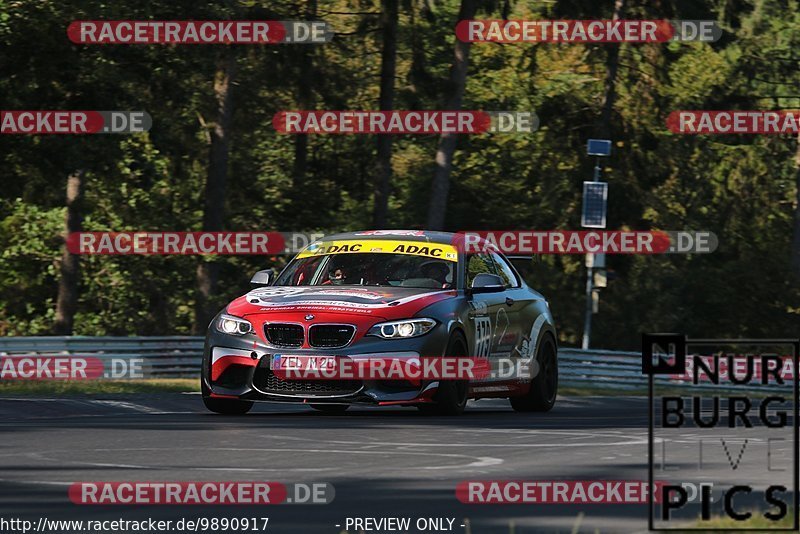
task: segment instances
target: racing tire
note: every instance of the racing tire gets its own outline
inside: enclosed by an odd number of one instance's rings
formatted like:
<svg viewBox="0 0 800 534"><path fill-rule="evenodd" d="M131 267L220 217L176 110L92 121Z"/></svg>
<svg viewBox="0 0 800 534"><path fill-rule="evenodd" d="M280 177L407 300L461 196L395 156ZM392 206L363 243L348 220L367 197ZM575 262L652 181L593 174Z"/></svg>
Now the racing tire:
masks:
<svg viewBox="0 0 800 534"><path fill-rule="evenodd" d="M552 409L556 401L558 385L558 367L556 346L551 336L547 335L543 340L538 354L539 372L532 380L528 392L522 396L509 398L510 404L515 411L522 412L546 412Z"/></svg>
<svg viewBox="0 0 800 534"><path fill-rule="evenodd" d="M311 408L326 414L333 414L331 415L342 414L349 409L349 405L344 404L310 404Z"/></svg>
<svg viewBox="0 0 800 534"><path fill-rule="evenodd" d="M436 415L455 416L463 413L467 404L469 387L467 381L440 381L437 391L433 398L434 402L429 404L422 404L418 406L421 412L425 414ZM451 337L445 352L445 356L466 356L466 344L462 334L456 334Z"/></svg>
<svg viewBox="0 0 800 534"><path fill-rule="evenodd" d="M254 401L244 401L233 399L214 398L210 397L210 392L201 379L202 400L207 409L215 413L225 415L244 415L254 406Z"/></svg>

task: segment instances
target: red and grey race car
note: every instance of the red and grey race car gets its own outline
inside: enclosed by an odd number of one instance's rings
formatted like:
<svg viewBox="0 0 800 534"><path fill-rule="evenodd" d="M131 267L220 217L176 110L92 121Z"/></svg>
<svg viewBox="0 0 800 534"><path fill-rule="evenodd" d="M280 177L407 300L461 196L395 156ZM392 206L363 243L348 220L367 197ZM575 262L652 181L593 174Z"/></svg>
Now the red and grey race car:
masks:
<svg viewBox="0 0 800 534"><path fill-rule="evenodd" d="M258 271L251 281L257 288L233 301L213 319L206 336L201 381L203 400L209 411L225 414L245 414L256 401L305 403L322 412L340 413L353 404L418 406L422 411L454 415L462 412L469 398L507 397L516 411L549 411L555 403L558 379L556 332L548 304L542 295L527 286L508 259L488 246L472 253L457 244L456 234L422 231L381 230L338 234L316 241L300 252L273 281L270 271ZM501 361L519 362L537 371L523 378L494 373L468 380L431 380L293 379L278 371L281 364L294 359L385 358L402 360L436 356L484 358L493 371Z"/></svg>

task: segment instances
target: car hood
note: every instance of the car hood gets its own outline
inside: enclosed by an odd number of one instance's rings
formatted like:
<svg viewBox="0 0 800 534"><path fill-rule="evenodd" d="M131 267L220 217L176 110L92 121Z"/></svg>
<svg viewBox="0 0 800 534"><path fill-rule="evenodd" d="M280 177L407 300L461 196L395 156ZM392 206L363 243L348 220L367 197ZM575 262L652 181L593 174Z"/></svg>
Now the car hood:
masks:
<svg viewBox="0 0 800 534"><path fill-rule="evenodd" d="M330 286L286 286L258 288L235 300L228 307L228 313L241 317L254 314L284 314L292 312L313 312L367 316L384 319L404 318L411 317L423 308L441 300L455 297L458 293L453 290L435 290L423 288L391 287L370 287Z"/></svg>

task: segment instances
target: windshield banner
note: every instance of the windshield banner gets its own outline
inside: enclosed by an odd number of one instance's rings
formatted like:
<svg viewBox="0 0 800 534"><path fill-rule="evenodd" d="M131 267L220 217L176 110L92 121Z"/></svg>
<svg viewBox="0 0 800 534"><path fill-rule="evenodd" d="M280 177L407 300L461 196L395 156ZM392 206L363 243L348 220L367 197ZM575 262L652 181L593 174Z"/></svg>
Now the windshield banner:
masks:
<svg viewBox="0 0 800 534"><path fill-rule="evenodd" d="M297 255L298 259L307 257L331 254L354 253L388 253L430 257L448 261L457 262L458 255L457 250L453 245L447 244L418 241L376 240L341 240L343 241L314 242Z"/></svg>

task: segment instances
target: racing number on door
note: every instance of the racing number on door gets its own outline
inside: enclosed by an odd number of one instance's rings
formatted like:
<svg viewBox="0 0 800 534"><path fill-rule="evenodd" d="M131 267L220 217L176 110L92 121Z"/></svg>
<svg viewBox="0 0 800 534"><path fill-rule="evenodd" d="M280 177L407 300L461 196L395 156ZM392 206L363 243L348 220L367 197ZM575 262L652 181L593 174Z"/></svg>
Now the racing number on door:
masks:
<svg viewBox="0 0 800 534"><path fill-rule="evenodd" d="M491 323L489 317L475 317L475 356L488 358L490 353L492 336L491 333Z"/></svg>

